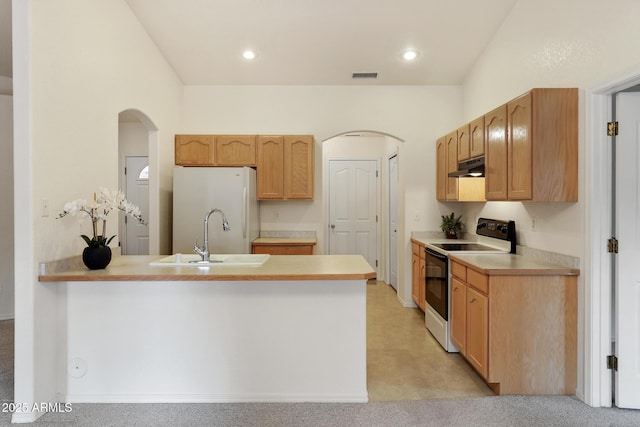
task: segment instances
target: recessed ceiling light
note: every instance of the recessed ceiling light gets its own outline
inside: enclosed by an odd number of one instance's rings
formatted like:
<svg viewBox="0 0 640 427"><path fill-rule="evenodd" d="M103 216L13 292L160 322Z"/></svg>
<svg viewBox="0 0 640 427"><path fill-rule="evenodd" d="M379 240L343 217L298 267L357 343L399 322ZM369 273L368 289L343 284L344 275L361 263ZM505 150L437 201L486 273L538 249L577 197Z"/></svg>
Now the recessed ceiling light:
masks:
<svg viewBox="0 0 640 427"><path fill-rule="evenodd" d="M415 50L408 50L404 52L402 56L404 60L409 61L411 61L417 58L418 54Z"/></svg>
<svg viewBox="0 0 640 427"><path fill-rule="evenodd" d="M245 50L243 53L243 57L248 60L250 60L255 59L256 55L254 51L252 50Z"/></svg>

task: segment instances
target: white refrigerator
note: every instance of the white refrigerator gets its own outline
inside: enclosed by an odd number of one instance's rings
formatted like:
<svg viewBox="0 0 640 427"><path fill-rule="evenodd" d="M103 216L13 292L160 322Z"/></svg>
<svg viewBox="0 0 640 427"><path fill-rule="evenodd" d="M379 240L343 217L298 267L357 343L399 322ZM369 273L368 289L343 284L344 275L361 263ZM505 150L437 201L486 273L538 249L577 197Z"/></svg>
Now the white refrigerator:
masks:
<svg viewBox="0 0 640 427"><path fill-rule="evenodd" d="M229 223L230 228L228 232L223 231L221 216L215 211L209 218L208 225L209 250L211 254L234 253L251 253L251 241L259 237L259 207L256 195L256 170L246 167L189 167L175 166L173 177L173 253L194 254L195 240L202 248L204 237L204 217L210 209L217 208L223 211Z"/></svg>

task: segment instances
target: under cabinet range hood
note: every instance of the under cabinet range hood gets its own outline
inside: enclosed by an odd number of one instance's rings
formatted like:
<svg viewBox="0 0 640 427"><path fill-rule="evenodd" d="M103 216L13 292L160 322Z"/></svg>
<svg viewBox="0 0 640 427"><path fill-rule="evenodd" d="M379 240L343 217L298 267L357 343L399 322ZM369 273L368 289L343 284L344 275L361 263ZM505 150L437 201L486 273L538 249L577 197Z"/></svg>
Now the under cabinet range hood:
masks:
<svg viewBox="0 0 640 427"><path fill-rule="evenodd" d="M458 170L448 174L448 177L456 178L461 177L485 177L485 158L483 157L476 158L464 161L458 163Z"/></svg>

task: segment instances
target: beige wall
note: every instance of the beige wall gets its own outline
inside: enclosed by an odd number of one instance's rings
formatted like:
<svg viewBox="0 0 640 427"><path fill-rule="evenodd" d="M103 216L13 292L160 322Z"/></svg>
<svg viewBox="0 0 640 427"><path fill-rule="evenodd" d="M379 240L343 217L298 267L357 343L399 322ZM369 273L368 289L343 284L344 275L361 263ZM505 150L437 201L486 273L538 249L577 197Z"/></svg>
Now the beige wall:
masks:
<svg viewBox="0 0 640 427"><path fill-rule="evenodd" d="M88 222L80 224L74 219L53 220L66 201L78 198L90 198L99 187L118 188L118 112L128 109L136 109L145 113L158 128L159 143L157 152L152 152L161 173L159 180L160 192L165 195L161 202L158 221L150 223L152 233L159 226L163 240L159 245L168 247L169 213L169 195L172 186L170 166L173 162L173 137L181 116L180 112L182 84L137 21L124 1L35 1L33 11L33 118L34 206L39 207L43 199L50 200L51 216L42 218L36 211L35 220L37 247L37 260L42 261L78 254L84 244L78 235L89 231ZM116 234L118 220L108 220L108 233Z"/></svg>
<svg viewBox="0 0 640 427"><path fill-rule="evenodd" d="M84 246L78 234L89 231L86 223L81 226L75 218L54 219L65 202L78 198L90 198L100 186L118 188L118 112L134 108L145 113L158 128L158 147L151 147L156 168L161 173L156 177L158 214L150 225L168 239L173 136L180 120L182 84L136 19L124 0L25 0L13 4L13 44L24 54L14 58L15 138L14 150L17 158L15 169L16 191L27 196L15 200L21 215L16 221L16 235L20 236L15 255L24 261L16 267L15 402L55 402L55 342L56 322L57 299L56 288L37 282L38 262L78 255ZM42 200L48 200L50 208L49 216L42 216ZM31 421L39 415L17 414L18 421ZM117 220L110 221L108 233L117 234ZM159 246L168 245L160 236Z"/></svg>

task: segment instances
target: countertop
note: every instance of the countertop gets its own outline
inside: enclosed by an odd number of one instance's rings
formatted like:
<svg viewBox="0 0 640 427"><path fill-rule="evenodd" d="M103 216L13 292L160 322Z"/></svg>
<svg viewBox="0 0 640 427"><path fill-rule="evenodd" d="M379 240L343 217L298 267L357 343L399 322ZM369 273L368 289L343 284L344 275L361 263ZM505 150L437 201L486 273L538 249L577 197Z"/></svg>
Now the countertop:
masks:
<svg viewBox="0 0 640 427"><path fill-rule="evenodd" d="M567 267L538 260L532 257L513 254L465 254L458 253L449 255L450 260L461 264L487 275L566 275L575 276L580 274L580 270Z"/></svg>
<svg viewBox="0 0 640 427"><path fill-rule="evenodd" d="M376 277L375 272L361 255L271 255L261 267L229 267L225 266L205 267L190 266L186 267L149 266L148 263L166 257L162 254L154 256L116 256L105 270L91 270L85 268L48 274L39 276L39 282L98 281L265 281L310 280L364 280Z"/></svg>
<svg viewBox="0 0 640 427"><path fill-rule="evenodd" d="M261 237L252 241L252 244L257 245L289 245L293 246L302 245L316 245L316 238L287 237Z"/></svg>

